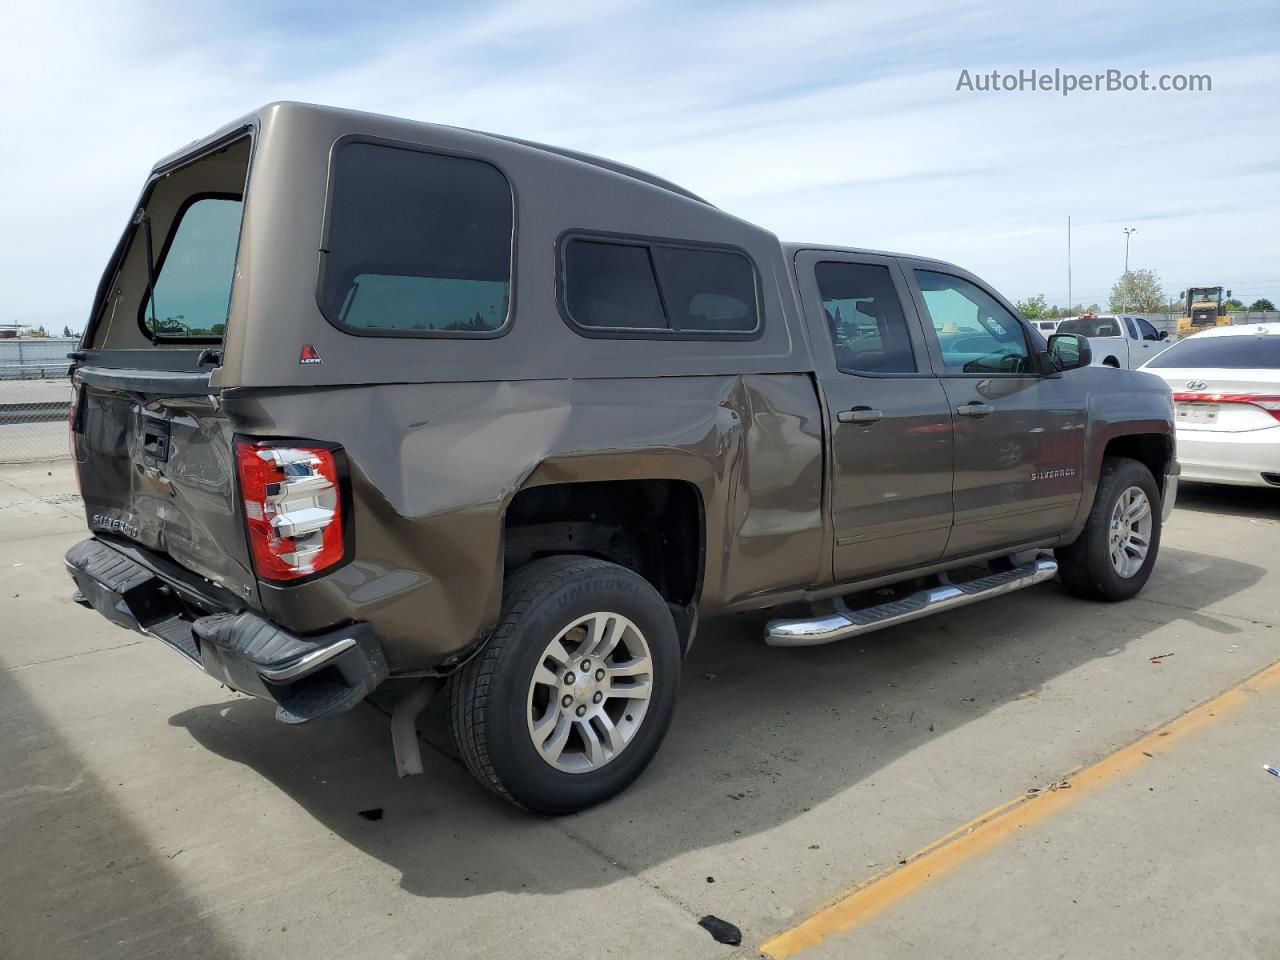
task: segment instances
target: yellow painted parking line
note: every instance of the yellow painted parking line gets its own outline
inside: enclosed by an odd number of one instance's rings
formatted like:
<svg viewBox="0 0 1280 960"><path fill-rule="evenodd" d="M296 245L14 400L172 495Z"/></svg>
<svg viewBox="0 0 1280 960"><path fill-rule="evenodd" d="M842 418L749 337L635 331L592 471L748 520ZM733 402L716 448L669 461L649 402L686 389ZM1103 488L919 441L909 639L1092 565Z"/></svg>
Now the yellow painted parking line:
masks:
<svg viewBox="0 0 1280 960"><path fill-rule="evenodd" d="M1035 825L1075 802L1082 796L1165 751L1177 741L1206 725L1210 720L1247 702L1252 695L1280 684L1280 661L1276 661L1229 690L1198 706L1116 752L1066 778L1071 786L1015 799L998 806L941 837L908 857L905 864L875 877L857 887L843 892L801 923L763 943L760 951L774 960L784 960L838 933L844 932L1030 826Z"/></svg>

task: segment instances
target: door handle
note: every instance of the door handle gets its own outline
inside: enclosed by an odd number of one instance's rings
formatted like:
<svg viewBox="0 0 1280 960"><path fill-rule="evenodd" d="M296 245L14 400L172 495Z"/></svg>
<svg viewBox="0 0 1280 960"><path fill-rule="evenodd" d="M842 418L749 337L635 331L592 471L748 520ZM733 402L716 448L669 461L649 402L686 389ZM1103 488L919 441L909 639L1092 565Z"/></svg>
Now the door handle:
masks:
<svg viewBox="0 0 1280 960"><path fill-rule="evenodd" d="M975 401L958 407L957 408L957 414L964 416L985 416L994 412L994 408L991 404L986 404Z"/></svg>
<svg viewBox="0 0 1280 960"><path fill-rule="evenodd" d="M837 420L841 423L860 423L869 424L879 421L885 414L880 410L862 406L837 413Z"/></svg>

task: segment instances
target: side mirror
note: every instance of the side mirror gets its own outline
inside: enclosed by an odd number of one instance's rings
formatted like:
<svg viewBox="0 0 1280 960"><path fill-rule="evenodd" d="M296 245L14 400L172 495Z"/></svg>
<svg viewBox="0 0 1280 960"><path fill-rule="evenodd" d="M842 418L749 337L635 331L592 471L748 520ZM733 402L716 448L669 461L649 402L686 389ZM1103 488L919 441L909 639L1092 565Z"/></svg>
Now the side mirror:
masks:
<svg viewBox="0 0 1280 960"><path fill-rule="evenodd" d="M1160 330L1157 338L1160 342L1168 339L1169 334L1167 330Z"/></svg>
<svg viewBox="0 0 1280 960"><path fill-rule="evenodd" d="M1092 353L1088 338L1081 335L1068 333L1050 335L1048 342L1048 355L1058 370L1065 371L1089 366L1092 362Z"/></svg>

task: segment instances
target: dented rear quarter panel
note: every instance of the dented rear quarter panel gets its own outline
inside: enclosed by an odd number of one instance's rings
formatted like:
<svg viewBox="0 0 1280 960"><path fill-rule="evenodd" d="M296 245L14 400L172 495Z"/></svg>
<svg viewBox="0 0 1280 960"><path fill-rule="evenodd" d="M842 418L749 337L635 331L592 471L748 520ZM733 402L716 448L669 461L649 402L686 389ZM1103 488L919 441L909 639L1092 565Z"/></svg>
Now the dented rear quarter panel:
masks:
<svg viewBox="0 0 1280 960"><path fill-rule="evenodd" d="M820 576L823 537L821 420L814 383L806 374L377 385L225 397L226 412L243 434L337 440L344 446L351 474L353 558L340 569L303 585L259 588L264 612L289 629L309 633L346 618L371 622L382 639L393 672L430 669L482 639L498 618L503 578L503 522L506 509L519 489L545 484L643 478L679 480L694 486L702 503L706 541L700 608L705 613L761 602L772 592L808 586Z"/></svg>

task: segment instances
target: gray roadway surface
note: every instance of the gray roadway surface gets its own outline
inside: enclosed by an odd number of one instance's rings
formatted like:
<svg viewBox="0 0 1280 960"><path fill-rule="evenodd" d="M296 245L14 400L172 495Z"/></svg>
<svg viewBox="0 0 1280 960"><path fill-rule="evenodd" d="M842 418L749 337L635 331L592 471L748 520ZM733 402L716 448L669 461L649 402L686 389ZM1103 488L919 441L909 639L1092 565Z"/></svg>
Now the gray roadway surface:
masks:
<svg viewBox="0 0 1280 960"><path fill-rule="evenodd" d="M157 643L121 630L71 603L61 554L84 533L67 466L0 467L0 957L30 958L253 957L752 957L763 940L977 814L1094 761L1279 658L1280 492L1185 488L1153 580L1141 598L1113 607L1075 601L1054 583L834 647L787 651L764 648L752 617L706 626L686 666L681 703L669 740L650 771L624 797L586 814L555 820L534 819L483 793L451 759L428 750L426 777L396 780L385 719L368 707L323 725L293 729L275 724L269 707L223 690ZM1166 758L1085 796L1065 812L978 858L857 928L814 947L811 956L935 957L1274 956L1280 953L1280 878L1272 853L1280 822L1280 783L1260 766L1280 759L1280 689L1182 741ZM717 945L695 922L711 912L743 928L741 948Z"/></svg>

